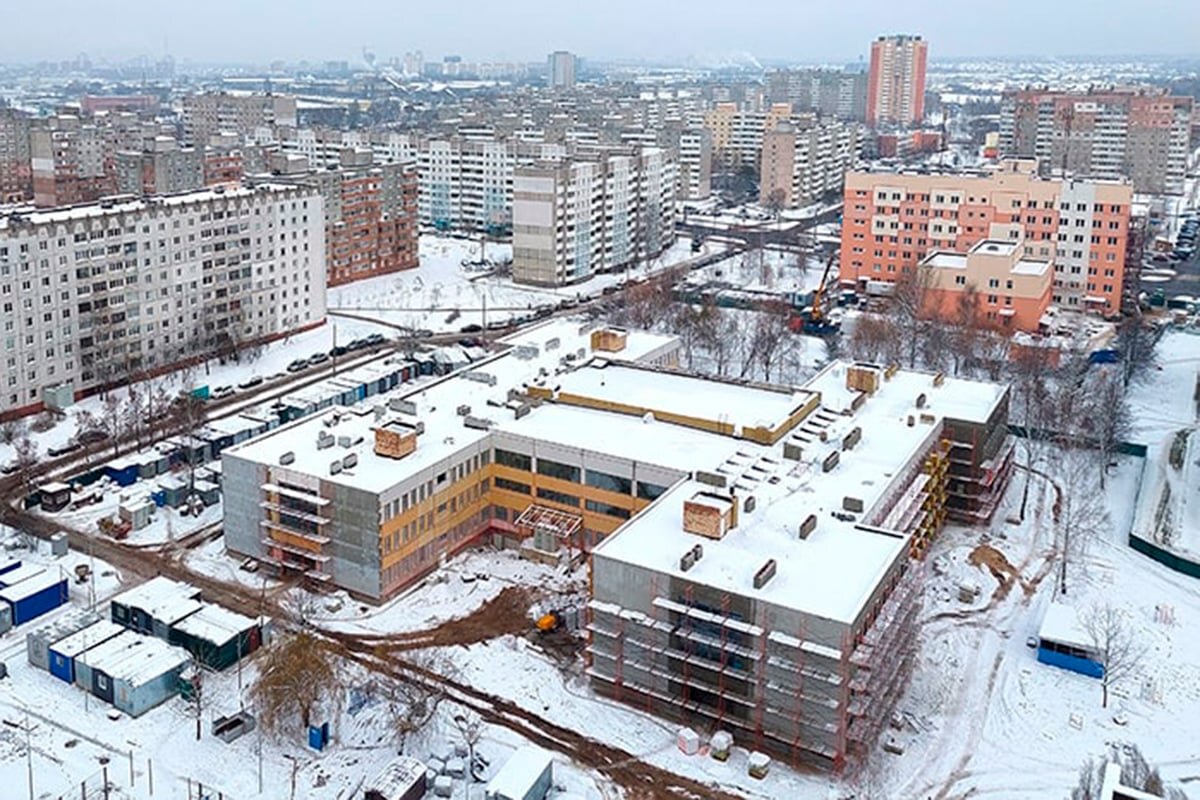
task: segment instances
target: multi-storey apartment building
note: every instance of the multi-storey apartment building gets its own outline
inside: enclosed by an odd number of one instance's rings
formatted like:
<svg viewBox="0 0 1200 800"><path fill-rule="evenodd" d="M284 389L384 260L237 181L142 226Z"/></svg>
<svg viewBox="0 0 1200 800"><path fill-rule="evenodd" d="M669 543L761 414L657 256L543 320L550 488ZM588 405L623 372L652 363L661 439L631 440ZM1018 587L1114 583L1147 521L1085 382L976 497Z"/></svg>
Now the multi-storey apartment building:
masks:
<svg viewBox="0 0 1200 800"><path fill-rule="evenodd" d="M778 122L774 129L764 134L760 171L760 203L781 209L797 208L810 204L833 192L841 192L845 173L857 163L862 144L862 129L855 123L843 123L832 120L803 120L799 125L790 121Z"/></svg>
<svg viewBox="0 0 1200 800"><path fill-rule="evenodd" d="M60 115L40 122L30 130L30 148L34 203L41 208L95 201L116 191L114 130L96 124L82 123L76 116Z"/></svg>
<svg viewBox="0 0 1200 800"><path fill-rule="evenodd" d="M675 164L668 152L660 148L642 148L624 152L612 151L519 167L514 174L513 229L513 277L517 282L554 286L584 281L598 272L618 269L658 255L675 240Z"/></svg>
<svg viewBox="0 0 1200 800"><path fill-rule="evenodd" d="M842 283L865 288L870 281L893 281L912 270L933 250L951 250L964 254L983 239L1023 241L1023 256L1054 261L1053 302L1064 307L1113 314L1120 311L1133 188L1126 182L1039 178L1035 160L1003 161L997 169L977 173L851 172L846 175L840 266ZM994 315L1006 307L1006 295L1001 292L984 309Z"/></svg>
<svg viewBox="0 0 1200 800"><path fill-rule="evenodd" d="M32 196L32 181L30 139L30 121L28 116L19 110L0 104L0 203L20 202Z"/></svg>
<svg viewBox="0 0 1200 800"><path fill-rule="evenodd" d="M1044 172L1063 172L1077 177L1110 179L1129 178L1137 192L1179 194L1184 191L1193 113L1193 98L1168 95L1165 90L1146 87L1125 87L1074 92L1033 89L1005 92L1001 103L1000 150L1003 155L1037 158Z"/></svg>
<svg viewBox="0 0 1200 800"><path fill-rule="evenodd" d="M791 105L784 103L775 103L765 110L747 110L732 102L721 102L704 115L704 126L712 136L713 157L724 168L735 168L743 164L758 165L761 153L763 137L766 131L773 130L777 123L793 117Z"/></svg>
<svg viewBox="0 0 1200 800"><path fill-rule="evenodd" d="M0 415L20 414L40 409L44 388L67 385L78 395L206 355L293 333L320 324L325 318L324 217L322 197L311 189L273 185L247 189L217 189L146 199L121 197L91 205L13 213L0 219Z"/></svg>
<svg viewBox="0 0 1200 800"><path fill-rule="evenodd" d="M118 192L135 195L170 194L196 190L205 186L205 154L203 149L179 146L174 137L161 136L147 142L144 149L129 151L123 150L115 153L116 188Z"/></svg>
<svg viewBox="0 0 1200 800"><path fill-rule="evenodd" d="M332 286L418 267L417 180L414 166L408 163L373 165L371 150L358 152L358 164L346 152L344 168L272 174L268 180L312 187L319 191L324 203L327 284Z"/></svg>
<svg viewBox="0 0 1200 800"><path fill-rule="evenodd" d="M809 111L860 122L866 119L867 73L824 69L797 69L793 70L775 70L767 74L767 99L773 103L787 103L797 112Z"/></svg>
<svg viewBox="0 0 1200 800"><path fill-rule="evenodd" d="M296 97L267 94L250 94L206 93L183 97L183 135L185 144L204 146L214 134L229 132L244 136L250 135L256 128L275 125L295 127L297 122Z"/></svg>
<svg viewBox="0 0 1200 800"><path fill-rule="evenodd" d="M705 128L688 128L681 131L678 136L678 173L677 196L679 200L705 200L711 195L712 155L712 136Z"/></svg>
<svg viewBox="0 0 1200 800"><path fill-rule="evenodd" d="M575 55L566 51L555 51L548 56L547 68L548 72L548 85L554 90L570 90L575 87L576 77L577 60Z"/></svg>
<svg viewBox="0 0 1200 800"><path fill-rule="evenodd" d="M904 35L881 36L872 43L867 85L866 120L868 125L875 127L891 125L901 127L919 126L924 118L925 81L928 45L920 36Z"/></svg>

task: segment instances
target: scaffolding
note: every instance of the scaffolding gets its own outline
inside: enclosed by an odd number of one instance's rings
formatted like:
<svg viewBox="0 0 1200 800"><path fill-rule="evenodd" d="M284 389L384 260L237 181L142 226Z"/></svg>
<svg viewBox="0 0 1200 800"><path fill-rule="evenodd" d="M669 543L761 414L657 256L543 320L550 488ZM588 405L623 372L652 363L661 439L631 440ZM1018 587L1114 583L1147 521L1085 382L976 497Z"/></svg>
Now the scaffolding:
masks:
<svg viewBox="0 0 1200 800"><path fill-rule="evenodd" d="M528 506L519 516L514 523L521 539L533 538L535 543L534 548L546 552L555 552L565 544L568 549L568 556L573 558L572 541L579 536L579 549L581 553L585 552L584 542L582 538L582 519L580 515L540 505L535 503ZM554 548L538 547L537 543L548 537L555 544Z"/></svg>

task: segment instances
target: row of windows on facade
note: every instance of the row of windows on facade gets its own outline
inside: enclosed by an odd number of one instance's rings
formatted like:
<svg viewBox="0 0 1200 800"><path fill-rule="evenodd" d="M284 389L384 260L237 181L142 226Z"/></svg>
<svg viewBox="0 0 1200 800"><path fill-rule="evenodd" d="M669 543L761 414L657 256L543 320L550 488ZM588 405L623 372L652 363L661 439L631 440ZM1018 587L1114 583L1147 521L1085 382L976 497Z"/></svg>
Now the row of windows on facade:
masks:
<svg viewBox="0 0 1200 800"><path fill-rule="evenodd" d="M931 202L931 193L916 194L876 191L874 198L876 204L894 205L900 201L911 202ZM1100 203L1082 203L1076 202L1073 211L1082 212L1104 213L1107 205ZM932 194L934 203L958 205L962 203L962 195L954 194ZM1039 208L1038 200L1028 199L1023 202L1019 199L1011 199L1010 208ZM968 196L967 205L988 205L988 198L981 195L978 199L973 196ZM1125 206L1118 204L1108 204L1107 208L1110 213L1118 215L1124 213ZM1072 203L1065 201L1060 201L1057 208L1064 213L1072 210ZM1054 200L1042 200L1040 207L1047 210L1053 210L1056 206ZM863 189L856 189L855 197L869 197L871 192ZM866 210L866 205L856 204L856 210Z"/></svg>

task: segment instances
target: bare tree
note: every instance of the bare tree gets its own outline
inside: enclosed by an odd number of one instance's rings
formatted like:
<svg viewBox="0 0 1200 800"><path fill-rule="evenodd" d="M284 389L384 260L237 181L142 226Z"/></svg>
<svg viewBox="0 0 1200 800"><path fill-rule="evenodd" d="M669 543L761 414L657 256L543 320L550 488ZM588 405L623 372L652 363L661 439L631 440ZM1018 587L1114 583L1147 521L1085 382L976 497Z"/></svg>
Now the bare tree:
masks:
<svg viewBox="0 0 1200 800"><path fill-rule="evenodd" d="M431 673L449 677L457 676L458 670L449 658L432 650L414 650L405 653L404 666L397 666L393 677L380 685L377 690L384 701L399 746L403 748L406 737L421 729L433 718L446 695L445 687L442 683L430 681L423 675Z"/></svg>
<svg viewBox="0 0 1200 800"><path fill-rule="evenodd" d="M773 218L777 220L781 211L786 207L786 193L783 188L777 187L769 193L763 204L764 208L771 213Z"/></svg>
<svg viewBox="0 0 1200 800"><path fill-rule="evenodd" d="M18 419L10 419L0 423L0 443L7 445L12 445L26 431L26 426L24 422Z"/></svg>
<svg viewBox="0 0 1200 800"><path fill-rule="evenodd" d="M881 363L891 363L898 362L904 344L900 341L898 327L893 319L876 314L866 313L856 319L845 349L851 357L858 360Z"/></svg>
<svg viewBox="0 0 1200 800"><path fill-rule="evenodd" d="M1107 603L1093 607L1087 611L1082 620L1083 627L1096 651L1097 658L1103 670L1101 678L1103 700L1102 707L1107 708L1110 687L1126 678L1139 667L1146 651L1137 634L1137 627L1126 612Z"/></svg>
<svg viewBox="0 0 1200 800"><path fill-rule="evenodd" d="M980 336L982 324L979 293L973 283L967 285L956 299L954 324L949 343L953 372L956 376L963 373L972 374L980 355Z"/></svg>
<svg viewBox="0 0 1200 800"><path fill-rule="evenodd" d="M103 429L111 439L115 455L119 445L119 439L125 429L126 418L124 412L122 400L115 392L109 391L103 396L99 420Z"/></svg>
<svg viewBox="0 0 1200 800"><path fill-rule="evenodd" d="M750 356L743 365L742 378L746 376L751 365L756 364L760 368L762 379L767 382L771 381L773 369L776 368L784 350L795 338L789 327L790 308L784 302L771 302L754 315L754 322L750 343Z"/></svg>
<svg viewBox="0 0 1200 800"><path fill-rule="evenodd" d="M259 677L249 690L259 712L259 724L271 735L279 737L298 723L306 727L312 724L321 709L340 702L340 667L337 656L326 642L310 632L280 635L259 657Z"/></svg>
<svg viewBox="0 0 1200 800"><path fill-rule="evenodd" d="M1047 380L1051 357L1048 351L1042 348L1025 347L1016 351L1010 365L1010 373L1013 383L1015 403L1020 423L1025 428L1025 436L1017 438L1025 457L1025 470L1026 474L1019 513L1022 522L1025 518L1033 475L1039 471L1053 447L1052 435L1059 422L1055 414L1056 406L1051 397Z"/></svg>
<svg viewBox="0 0 1200 800"><path fill-rule="evenodd" d="M1105 374L1100 376L1088 390L1086 414L1083 418L1085 431L1089 434L1098 455L1100 488L1104 490L1108 467L1119 443L1130 435L1132 427L1132 415L1127 401L1125 385L1113 374Z"/></svg>
<svg viewBox="0 0 1200 800"><path fill-rule="evenodd" d="M38 444L25 432L13 442L14 458L17 468L17 474L25 491L29 491L34 474L39 462Z"/></svg>
<svg viewBox="0 0 1200 800"><path fill-rule="evenodd" d="M1127 317L1118 325L1116 345L1121 357L1121 372L1122 382L1126 387L1142 379L1154 364L1155 352L1158 341L1158 335L1155 329L1146 323L1139 310L1135 315Z"/></svg>
<svg viewBox="0 0 1200 800"><path fill-rule="evenodd" d="M888 307L889 317L894 321L901 343L907 366L915 368L922 341L928 327L929 307L929 291L932 279L930 270L918 268L906 268L895 283L893 293L889 299Z"/></svg>
<svg viewBox="0 0 1200 800"><path fill-rule="evenodd" d="M1125 743L1120 744L1112 743L1105 754L1098 759L1090 758L1081 766L1079 782L1072 791L1071 800L1104 800L1102 789L1107 769L1111 763L1120 767L1120 782L1122 786L1169 800L1187 800L1187 795L1180 789L1166 785L1157 768L1151 766L1135 744Z"/></svg>
<svg viewBox="0 0 1200 800"><path fill-rule="evenodd" d="M1082 561L1089 548L1091 541L1109 530L1110 522L1103 494L1098 485L1096 477L1083 452L1077 450L1064 452L1055 473L1059 478L1056 484L1057 496L1054 506L1054 517L1059 532L1061 557L1059 575L1059 592L1065 596L1068 591L1068 569L1071 562Z"/></svg>

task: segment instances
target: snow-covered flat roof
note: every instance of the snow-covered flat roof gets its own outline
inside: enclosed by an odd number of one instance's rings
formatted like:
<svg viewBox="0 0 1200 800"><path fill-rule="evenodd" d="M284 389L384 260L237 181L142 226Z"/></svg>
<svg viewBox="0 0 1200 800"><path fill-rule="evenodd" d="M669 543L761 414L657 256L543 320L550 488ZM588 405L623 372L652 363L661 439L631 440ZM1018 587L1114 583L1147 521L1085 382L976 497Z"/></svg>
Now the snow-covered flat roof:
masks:
<svg viewBox="0 0 1200 800"><path fill-rule="evenodd" d="M238 636L253 629L256 624L255 620L219 606L208 604L195 613L183 619L176 625L174 629L220 646L224 645Z"/></svg>
<svg viewBox="0 0 1200 800"><path fill-rule="evenodd" d="M935 387L933 375L903 370L880 382L879 389L854 411L851 404L858 392L846 388L847 365L833 364L804 387L821 392L822 405L782 441L770 447L734 440L738 450L715 470L733 490L739 506L737 525L717 540L684 531L683 504L699 492L715 491L709 480L684 479L597 546L593 554L730 592L843 623L853 622L897 559L906 557L910 536L881 526L892 524L900 480L936 444L944 417L986 420L1005 389L982 383L947 379ZM775 576L756 590L754 576L770 560L775 560ZM679 560L699 543L703 556L685 574ZM801 449L800 461L783 458L785 442ZM842 443L857 427L862 438L848 450ZM812 515L816 525L803 537L800 527ZM838 462L826 472L823 464L836 452ZM754 496L753 510L746 510L746 498ZM709 471L711 466L696 462L694 469ZM924 394L923 408L917 409L917 397Z"/></svg>
<svg viewBox="0 0 1200 800"><path fill-rule="evenodd" d="M537 747L527 746L519 749L508 759L487 785L485 795L489 797L501 797L513 800L524 798L531 787L537 780L554 763L550 753Z"/></svg>
<svg viewBox="0 0 1200 800"><path fill-rule="evenodd" d="M1022 258L1015 263L1011 271L1013 274L1022 275L1031 275L1038 276L1043 275L1050 269L1051 265L1049 261L1026 258Z"/></svg>
<svg viewBox="0 0 1200 800"><path fill-rule="evenodd" d="M521 419L504 420L496 429L590 452L607 454L632 461L649 463L686 472L696 469L713 469L733 453L744 442L732 438L668 423L574 406L546 403Z"/></svg>
<svg viewBox="0 0 1200 800"><path fill-rule="evenodd" d="M400 798L406 796L409 789L416 784L425 782L427 768L424 762L405 756L400 756L387 764L383 770L370 782L364 787L364 791L375 791L385 798Z"/></svg>
<svg viewBox="0 0 1200 800"><path fill-rule="evenodd" d="M177 206L219 199L233 199L252 196L260 192L280 192L297 191L298 187L289 185L265 183L252 187L225 187L205 189L170 195L163 195L148 199L137 198L127 195L115 196L110 200L21 214L22 218L35 225L62 223L91 218L141 211L151 207ZM0 216L0 230L9 227L9 218Z"/></svg>
<svg viewBox="0 0 1200 800"><path fill-rule="evenodd" d="M34 576L15 584L0 589L0 599L10 602L15 602L62 583L66 580L57 568Z"/></svg>
<svg viewBox="0 0 1200 800"><path fill-rule="evenodd" d="M608 364L599 359L588 366L563 375L546 378L543 385L561 392L655 412L666 412L747 427L778 425L810 399L811 393L802 390L788 391L714 380L677 373L644 369L617 364Z"/></svg>
<svg viewBox="0 0 1200 800"><path fill-rule="evenodd" d="M561 368L569 353L576 364L578 351L584 350L586 358L591 357L590 338L594 325L571 319L553 319L503 341L513 347L436 381L408 385L371 397L356 406L328 408L223 451L228 454L271 465L279 465L286 454L291 453L287 469L316 476L326 481L378 493L488 437L488 429L468 427L463 423L467 416L499 425L515 417L507 393ZM375 427L392 420L425 425L414 451L399 460L374 453ZM627 346L655 351L673 338L630 331ZM415 415L393 410L388 404L395 399L413 403ZM353 453L357 463L334 472L332 464ZM334 446L318 447L321 432L334 436ZM461 406L471 407L468 415L457 413Z"/></svg>
<svg viewBox="0 0 1200 800"><path fill-rule="evenodd" d="M113 597L112 601L126 606L139 608L155 618L171 623L199 610L202 605L198 600L199 590L188 584L177 582L163 576L158 576Z"/></svg>
<svg viewBox="0 0 1200 800"><path fill-rule="evenodd" d="M111 620L101 620L51 645L52 651L69 658L73 658L90 649L123 633L126 629Z"/></svg>
<svg viewBox="0 0 1200 800"><path fill-rule="evenodd" d="M1039 632L1040 638L1085 649L1093 649L1096 645L1085 629L1076 606L1062 602L1051 602L1047 606Z"/></svg>
<svg viewBox="0 0 1200 800"><path fill-rule="evenodd" d="M79 655L78 660L93 669L102 671L115 681L124 681L136 687L155 679L167 672L184 667L190 662L190 656L183 648L174 647L159 639L140 635L130 632L126 632Z"/></svg>

